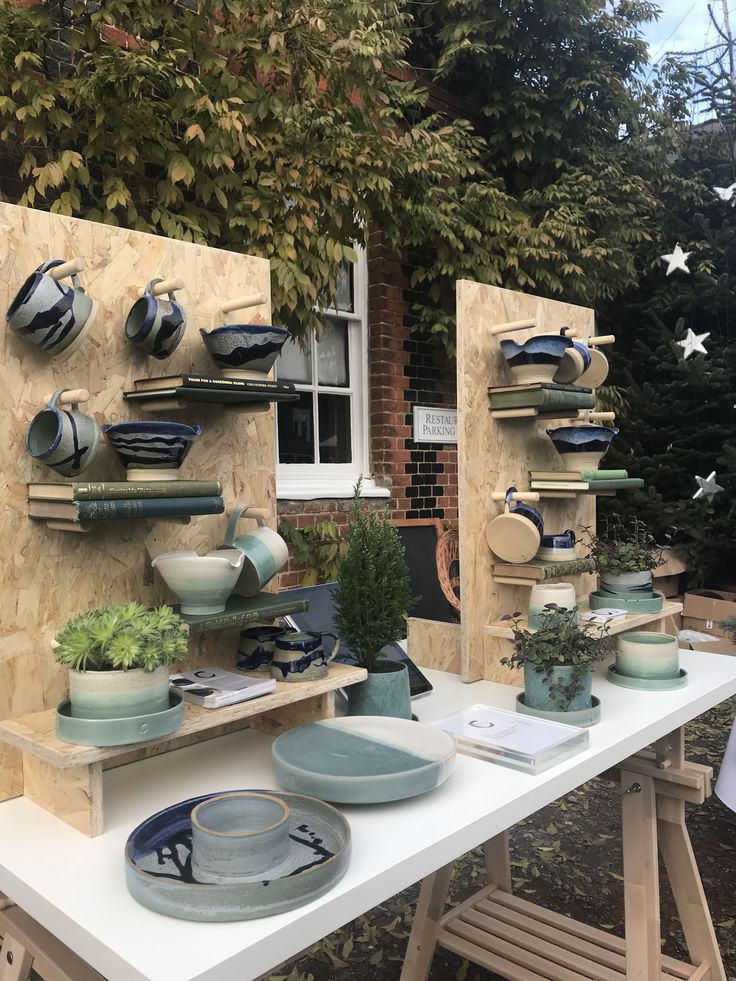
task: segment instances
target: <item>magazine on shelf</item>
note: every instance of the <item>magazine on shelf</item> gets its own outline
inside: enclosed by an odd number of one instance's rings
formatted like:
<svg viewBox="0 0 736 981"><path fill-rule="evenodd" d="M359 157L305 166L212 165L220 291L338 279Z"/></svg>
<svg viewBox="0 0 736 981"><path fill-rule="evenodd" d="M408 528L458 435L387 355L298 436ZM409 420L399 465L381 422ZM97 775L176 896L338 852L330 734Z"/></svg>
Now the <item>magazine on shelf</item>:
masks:
<svg viewBox="0 0 736 981"><path fill-rule="evenodd" d="M205 708L218 708L265 695L275 690L276 681L270 677L257 678L239 673L229 672L213 666L198 668L188 672L171 675L170 686L180 692L184 699Z"/></svg>

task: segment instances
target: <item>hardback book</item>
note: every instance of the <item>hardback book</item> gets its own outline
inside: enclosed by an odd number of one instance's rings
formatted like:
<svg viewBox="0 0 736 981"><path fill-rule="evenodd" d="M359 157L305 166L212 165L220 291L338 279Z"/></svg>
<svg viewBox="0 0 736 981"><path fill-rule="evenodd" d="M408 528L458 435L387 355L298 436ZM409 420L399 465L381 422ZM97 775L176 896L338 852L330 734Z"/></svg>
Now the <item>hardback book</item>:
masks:
<svg viewBox="0 0 736 981"><path fill-rule="evenodd" d="M591 491L601 491L623 489L632 489L644 486L644 480L640 478L623 478L619 479L605 479L590 481L576 481L554 480L547 481L531 479L530 484L530 490L573 490L582 492Z"/></svg>
<svg viewBox="0 0 736 981"><path fill-rule="evenodd" d="M629 476L626 470L621 469L619 470L594 470L572 471L529 471L530 480L553 481L591 481L621 479L627 479Z"/></svg>
<svg viewBox="0 0 736 981"><path fill-rule="evenodd" d="M180 692L184 699L205 708L217 708L256 698L275 691L276 681L271 677L254 678L243 674L225 671L214 666L198 668L186 673L170 675L170 687Z"/></svg>
<svg viewBox="0 0 736 981"><path fill-rule="evenodd" d="M62 519L74 522L120 519L182 517L193 515L219 514L224 512L224 502L222 496L202 496L196 497L136 499L125 499L65 501L29 500L29 515L34 518Z"/></svg>
<svg viewBox="0 0 736 981"><path fill-rule="evenodd" d="M585 568L586 559L575 558L564 562L546 562L540 560L518 565L494 562L493 567L494 577L509 577L541 582L547 578L546 570L566 576L576 575L594 571L593 567ZM578 569L574 568L579 565L584 567Z"/></svg>
<svg viewBox="0 0 736 981"><path fill-rule="evenodd" d="M169 396L160 398L145 398L136 403L143 412L155 412L164 411L169 412L190 409L193 404L183 399ZM241 398L224 400L214 397L209 401L213 404L243 405L247 404L249 413L270 411L271 403L258 400L253 401L249 398ZM277 397L273 401L292 401L295 399L290 395ZM201 399L195 404L203 404Z"/></svg>
<svg viewBox="0 0 736 981"><path fill-rule="evenodd" d="M490 399L492 409L531 408L536 408L541 411L557 409L580 409L593 408L595 404L595 397L592 390L561 390L540 387L533 390L511 391L500 393L491 392Z"/></svg>
<svg viewBox="0 0 736 981"><path fill-rule="evenodd" d="M152 480L148 481L62 482L32 483L28 484L28 495L30 499L52 501L114 500L127 499L221 496L222 492L222 485L220 481L176 480Z"/></svg>
<svg viewBox="0 0 736 981"><path fill-rule="evenodd" d="M493 762L532 774L537 774L586 749L589 741L587 729L502 710L489 705L477 704L466 709L443 718L432 724L456 737L458 751L464 754Z"/></svg>
<svg viewBox="0 0 736 981"><path fill-rule="evenodd" d="M174 375L137 379L133 382L135 391L140 392L182 387L195 388L210 388L214 387L231 390L240 389L251 391L259 390L263 392L271 390L278 391L287 389L294 391L293 383L283 382L267 379L239 379L226 377L218 375L179 374Z"/></svg>
<svg viewBox="0 0 736 981"><path fill-rule="evenodd" d="M255 387L183 386L151 389L144 391L124 391L123 395L126 400L135 402L143 407L149 406L154 401L171 400L183 403L186 407L189 403L231 404L239 404L268 401L273 402L295 401L300 397L292 383L270 383L274 388L263 388L264 383L244 382L240 386L259 386Z"/></svg>
<svg viewBox="0 0 736 981"><path fill-rule="evenodd" d="M511 393L536 392L542 390L546 390L558 392L586 393L591 394L593 390L587 387L565 384L559 384L552 382L537 382L519 385L501 386L491 386L487 389L490 395L495 395Z"/></svg>

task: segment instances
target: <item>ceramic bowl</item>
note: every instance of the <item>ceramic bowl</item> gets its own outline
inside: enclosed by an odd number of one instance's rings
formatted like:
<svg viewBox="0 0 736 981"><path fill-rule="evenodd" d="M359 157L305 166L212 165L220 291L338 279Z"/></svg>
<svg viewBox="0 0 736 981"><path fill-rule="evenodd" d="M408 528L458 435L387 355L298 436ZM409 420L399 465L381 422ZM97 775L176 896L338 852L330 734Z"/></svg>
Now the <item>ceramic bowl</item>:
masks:
<svg viewBox="0 0 736 981"><path fill-rule="evenodd" d="M176 595L181 607L181 614L199 615L223 612L228 599L234 588L241 570L244 558L243 553L232 549L213 550L203 557L192 551L162 553L152 560L152 566L158 570L169 588Z"/></svg>
<svg viewBox="0 0 736 981"><path fill-rule="evenodd" d="M173 422L157 421L142 421L103 425L102 430L108 442L127 471L128 480L171 479L178 477L178 470L194 442L202 433L202 427Z"/></svg>
<svg viewBox="0 0 736 981"><path fill-rule="evenodd" d="M564 384L570 384L578 381L585 371L591 366L591 355L589 349L583 344L578 341L573 341L573 346L565 351L564 355L554 376L554 382Z"/></svg>
<svg viewBox="0 0 736 981"><path fill-rule="evenodd" d="M208 799L194 807L191 814L192 830L192 872L199 882L227 882L237 878L265 872L283 862L289 851L289 807L282 799L270 794L251 792L233 792Z"/></svg>
<svg viewBox="0 0 736 981"><path fill-rule="evenodd" d="M615 667L617 674L628 677L652 679L669 678L678 678L680 670L678 638L672 635L652 632L629 632L619 636L618 640Z"/></svg>
<svg viewBox="0 0 736 981"><path fill-rule="evenodd" d="M563 335L538 335L521 344L509 339L502 340L500 344L501 350L509 368L513 379L518 384L522 384L551 382L559 368L565 352L573 347L573 340Z"/></svg>
<svg viewBox="0 0 736 981"><path fill-rule="evenodd" d="M225 375L236 377L248 372L263 373L270 371L284 344L291 336L290 332L283 328L271 325L251 324L221 325L213 329L199 329L204 343L216 366Z"/></svg>
<svg viewBox="0 0 736 981"><path fill-rule="evenodd" d="M619 433L619 429L596 425L582 425L580 426L564 426L546 431L548 435L564 463L571 470L597 469L615 436Z"/></svg>
<svg viewBox="0 0 736 981"><path fill-rule="evenodd" d="M541 544L536 557L543 561L569 561L575 559L575 550L576 538L574 532L569 529L562 533L556 534L542 535Z"/></svg>

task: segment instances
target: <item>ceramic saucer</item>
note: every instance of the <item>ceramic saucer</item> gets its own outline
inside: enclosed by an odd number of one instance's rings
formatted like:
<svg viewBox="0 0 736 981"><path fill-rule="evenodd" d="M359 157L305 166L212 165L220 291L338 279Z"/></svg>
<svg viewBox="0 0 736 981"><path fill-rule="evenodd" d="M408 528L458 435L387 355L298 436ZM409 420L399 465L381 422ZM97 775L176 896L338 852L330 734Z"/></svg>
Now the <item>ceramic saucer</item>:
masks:
<svg viewBox="0 0 736 981"><path fill-rule="evenodd" d="M612 607L612 600L614 606L625 609L629 613L652 613L659 612L662 608L664 598L662 593L656 591L648 596L644 596L617 594L605 594L600 591L594 591L589 594L589 605L591 610L607 608Z"/></svg>
<svg viewBox="0 0 736 981"><path fill-rule="evenodd" d="M592 726L600 720L601 710L600 699L593 695L591 699L591 707L574 711L549 711L533 709L527 706L524 699L526 693L522 692L516 696L516 709L519 713L544 719L551 721L565 723L569 725L584 727Z"/></svg>
<svg viewBox="0 0 736 981"><path fill-rule="evenodd" d="M184 716L183 698L178 691L169 691L169 709L144 715L122 718L92 719L71 715L71 702L67 699L58 705L56 715L56 734L60 740L75 744L99 747L123 745L153 740L173 733L182 723Z"/></svg>
<svg viewBox="0 0 736 981"><path fill-rule="evenodd" d="M652 691L672 690L683 687L687 684L687 671L680 669L677 676L673 678L662 678L650 679L628 676L617 672L614 663L608 667L607 678L612 683L625 688Z"/></svg>

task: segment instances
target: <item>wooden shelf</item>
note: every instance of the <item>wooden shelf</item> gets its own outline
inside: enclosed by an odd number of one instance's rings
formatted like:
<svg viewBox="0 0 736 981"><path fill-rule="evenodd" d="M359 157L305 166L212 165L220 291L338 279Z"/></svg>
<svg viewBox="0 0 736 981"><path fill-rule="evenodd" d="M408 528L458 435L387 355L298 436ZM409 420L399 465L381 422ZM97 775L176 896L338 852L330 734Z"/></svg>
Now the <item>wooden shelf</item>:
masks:
<svg viewBox="0 0 736 981"><path fill-rule="evenodd" d="M561 578L595 572L595 566L592 558L579 558L563 562L539 561L532 561L523 564L495 563L493 567L493 579L495 583L517 585L532 586L539 582L547 582L557 580ZM522 573L534 571L534 577Z"/></svg>
<svg viewBox="0 0 736 981"><path fill-rule="evenodd" d="M665 601L662 608L658 613L638 614L628 614L624 617L608 622L608 633L612 635L660 621L681 612L683 608L682 604ZM484 626L483 631L486 635L509 640L513 640L513 630L507 621L498 621ZM526 617L519 620L521 629L528 629ZM587 607L581 607L578 612L581 616L589 611ZM600 625L590 624L594 631L600 632Z"/></svg>
<svg viewBox="0 0 736 981"><path fill-rule="evenodd" d="M550 419L579 419L579 408L569 409L561 409L541 410L536 407L519 407L512 409L491 409L491 418L501 420L506 419L527 418Z"/></svg>
<svg viewBox="0 0 736 981"><path fill-rule="evenodd" d="M253 597L232 596L228 599L225 611L216 614L194 615L181 614L182 618L188 625L190 634L200 634L219 630L236 628L255 622L264 621L269 622L291 613L307 611L309 607L309 600L303 599L289 598L287 591L283 593L272 593L262 592ZM174 606L175 611L180 612L179 606Z"/></svg>

